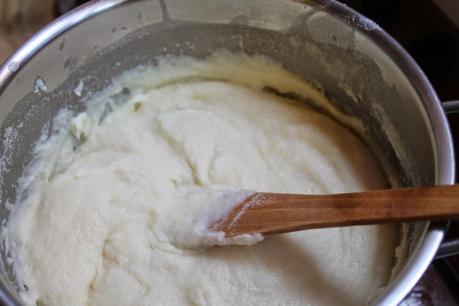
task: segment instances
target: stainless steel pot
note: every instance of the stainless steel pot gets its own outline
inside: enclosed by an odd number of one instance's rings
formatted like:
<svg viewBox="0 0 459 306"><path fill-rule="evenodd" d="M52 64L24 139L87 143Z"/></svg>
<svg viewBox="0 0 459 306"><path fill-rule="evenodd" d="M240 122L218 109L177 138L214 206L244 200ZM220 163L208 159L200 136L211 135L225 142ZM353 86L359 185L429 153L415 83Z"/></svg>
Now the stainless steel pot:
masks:
<svg viewBox="0 0 459 306"><path fill-rule="evenodd" d="M64 107L77 111L84 109L83 99L72 92L82 78L86 86L82 95L102 89L109 83L112 76L139 64L154 64L157 56L168 54L183 54L201 58L220 48L251 54L264 54L282 63L285 68L305 78L314 80L322 85L326 93L345 112L361 119L373 141L369 143L387 169L395 169L394 182L403 185L454 184L454 162L451 136L442 107L432 87L417 65L397 43L374 23L343 5L332 1L254 0L157 0L107 0L93 2L77 9L57 20L38 33L7 60L0 70L0 193L1 199L0 216L4 223L9 217L8 204L15 202L17 182L24 168L31 159L33 145L43 131L53 132L51 121L58 110ZM373 301L374 305L397 305L417 282L433 259L445 234L446 223L417 223L409 225L408 256L402 267L390 282ZM3 260L0 267L0 300L6 305L22 305L4 244L1 249ZM38 86L41 80L45 86Z"/></svg>

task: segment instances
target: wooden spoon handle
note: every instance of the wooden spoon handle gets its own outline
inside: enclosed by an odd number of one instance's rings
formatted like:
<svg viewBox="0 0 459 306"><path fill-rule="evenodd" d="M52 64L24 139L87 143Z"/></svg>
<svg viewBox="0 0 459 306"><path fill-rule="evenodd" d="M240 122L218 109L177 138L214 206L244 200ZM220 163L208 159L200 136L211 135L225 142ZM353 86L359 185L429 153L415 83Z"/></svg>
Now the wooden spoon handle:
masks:
<svg viewBox="0 0 459 306"><path fill-rule="evenodd" d="M459 216L459 185L397 189L393 189L365 192L325 195L304 195L269 193L257 193L246 200L232 210L227 216L211 228L225 232L227 237L248 233L260 233L264 235L282 233L314 228L383 223L429 219L445 219Z"/></svg>

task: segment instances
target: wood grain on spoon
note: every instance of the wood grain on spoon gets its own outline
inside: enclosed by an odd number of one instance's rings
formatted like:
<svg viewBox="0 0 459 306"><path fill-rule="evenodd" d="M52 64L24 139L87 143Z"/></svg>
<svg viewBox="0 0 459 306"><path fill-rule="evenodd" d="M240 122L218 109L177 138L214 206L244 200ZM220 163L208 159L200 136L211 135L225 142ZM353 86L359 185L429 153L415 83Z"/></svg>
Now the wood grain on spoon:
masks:
<svg viewBox="0 0 459 306"><path fill-rule="evenodd" d="M376 191L325 195L310 195L267 193L256 193L238 205L224 218L216 222L209 227L213 230L225 232L227 237L232 237L243 234L260 233L264 235L275 234L315 228L397 222L430 219L445 219L459 216L459 185L382 190Z"/></svg>

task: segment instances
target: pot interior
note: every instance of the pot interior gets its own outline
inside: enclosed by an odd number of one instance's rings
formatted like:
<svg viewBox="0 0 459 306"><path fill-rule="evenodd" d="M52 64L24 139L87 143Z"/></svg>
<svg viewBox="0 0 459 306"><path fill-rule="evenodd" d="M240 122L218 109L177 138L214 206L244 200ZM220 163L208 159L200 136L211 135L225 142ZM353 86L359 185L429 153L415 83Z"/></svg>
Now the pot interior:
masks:
<svg viewBox="0 0 459 306"><path fill-rule="evenodd" d="M142 64L155 64L157 57L171 54L204 58L216 50L225 49L238 53L266 55L298 75L322 86L326 94L345 113L359 118L365 126L369 144L391 176L391 184L403 186L429 185L437 182L436 148L431 121L423 105L425 98L397 64L369 35L379 31L378 26L363 18L347 19L328 12L327 6L307 5L297 1L259 0L248 2L243 0L223 1L127 1L117 5L108 1L105 6L93 4L103 12L89 18L97 10L88 8L74 13L87 19L64 32L55 27L43 36L53 32L45 46L38 50L28 62L4 68L12 71L12 78L4 85L0 100L0 201L0 217L4 225L9 216L9 204L16 202L17 182L32 156L33 146L43 132L52 134L52 118L63 107L79 112L84 110L84 96L100 90L110 83L113 76ZM4 243L2 247L1 282L16 299L18 290ZM427 228L427 223L409 225L409 250L416 250ZM84 89L81 98L73 93L80 80L84 80ZM33 89L39 78L48 87L46 92ZM64 18L67 22L71 25L69 16Z"/></svg>

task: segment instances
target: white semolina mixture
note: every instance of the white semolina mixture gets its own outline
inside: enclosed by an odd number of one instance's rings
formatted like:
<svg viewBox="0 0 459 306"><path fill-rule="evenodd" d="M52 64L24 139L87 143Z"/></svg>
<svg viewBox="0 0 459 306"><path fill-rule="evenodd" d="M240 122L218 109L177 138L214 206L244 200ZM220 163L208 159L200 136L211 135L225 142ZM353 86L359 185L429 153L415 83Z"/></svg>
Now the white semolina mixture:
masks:
<svg viewBox="0 0 459 306"><path fill-rule="evenodd" d="M73 118L69 127L65 123L55 136L37 146L37 159L21 182L28 193L18 205L8 226L8 240L18 278L28 289L21 294L28 305L48 306L249 305L365 305L385 285L395 264L395 249L400 239L398 226L362 226L305 231L264 238L256 235L226 240L221 234L207 232L206 225L223 214L252 191L322 194L370 190L386 187L387 183L375 157L361 140L337 122L299 103L262 90L266 85L284 92L293 92L333 111L322 94L303 81L263 57L250 58L221 52L204 61L186 58L164 59L155 67L142 67L119 76L105 92L93 96L88 103L88 111ZM66 122L70 113L63 111L55 123Z"/></svg>

